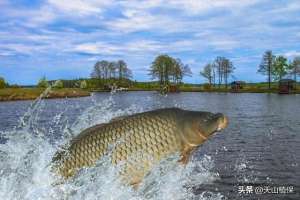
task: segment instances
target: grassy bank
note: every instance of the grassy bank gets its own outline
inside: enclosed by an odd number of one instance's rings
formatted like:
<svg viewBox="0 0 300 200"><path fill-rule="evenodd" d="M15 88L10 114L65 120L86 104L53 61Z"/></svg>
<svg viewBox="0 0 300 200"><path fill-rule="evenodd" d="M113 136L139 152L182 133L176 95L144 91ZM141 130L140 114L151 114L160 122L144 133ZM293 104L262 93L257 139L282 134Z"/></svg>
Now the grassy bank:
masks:
<svg viewBox="0 0 300 200"><path fill-rule="evenodd" d="M240 89L237 91L232 90L229 88L213 88L209 89L199 88L181 88L180 91L183 92L212 92L235 93L278 93L278 89L270 89L272 90L264 89L250 89L248 88ZM296 92L300 93L300 90L299 90Z"/></svg>
<svg viewBox="0 0 300 200"><path fill-rule="evenodd" d="M183 85L180 87L180 91L185 92L224 92L243 93L278 93L279 89L278 88L278 83L272 83L271 85L271 89L268 89L268 83L248 83L244 85L242 89L240 89L237 91L232 90L230 86L230 84L226 89L225 85L221 85L219 88L217 85L214 87L208 88L204 86L206 85L200 85L196 87L194 86L187 85ZM292 92L295 93L300 94L300 87L299 83L298 83L295 90Z"/></svg>
<svg viewBox="0 0 300 200"><path fill-rule="evenodd" d="M267 84L263 83L255 83L253 84L248 84L238 91L234 91L230 89L230 87L226 88L222 85L219 89L218 87L207 88L203 85L192 85L184 84L178 89L182 92L219 92L250 93L278 93L278 85L273 83L269 91ZM32 100L38 98L44 90L43 88L7 88L3 89L0 89L0 101L25 100ZM77 88L64 88L62 89L52 89L45 98L65 98L80 97L89 96L91 92L107 92L110 90L98 89L90 89L84 90ZM142 84L140 85L136 85L129 87L127 91L159 91L159 88L157 84L150 84L146 86ZM300 94L300 86L298 85L296 90L293 91L293 93Z"/></svg>
<svg viewBox="0 0 300 200"><path fill-rule="evenodd" d="M22 100L30 100L35 99L40 96L40 94L45 90L41 88L6 88L4 89L0 89L0 101ZM62 89L52 89L45 98L64 98L69 97L67 98L78 97L89 96L90 92L81 89L75 88L64 88Z"/></svg>

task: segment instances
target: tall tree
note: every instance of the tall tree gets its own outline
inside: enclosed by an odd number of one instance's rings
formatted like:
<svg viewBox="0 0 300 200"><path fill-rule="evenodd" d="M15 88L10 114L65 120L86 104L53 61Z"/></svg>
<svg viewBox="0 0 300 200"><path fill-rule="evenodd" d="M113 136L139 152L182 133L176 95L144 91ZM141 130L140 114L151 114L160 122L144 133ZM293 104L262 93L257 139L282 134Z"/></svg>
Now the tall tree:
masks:
<svg viewBox="0 0 300 200"><path fill-rule="evenodd" d="M152 77L152 79L158 79L160 85L161 91L164 91L166 87L167 89L172 81L174 85L180 84L184 76L191 76L192 73L188 65L184 65L181 61L180 59L175 59L167 55L158 55L152 63L151 67L150 68L150 74Z"/></svg>
<svg viewBox="0 0 300 200"><path fill-rule="evenodd" d="M119 81L120 80L125 79L123 78L130 79L132 76L132 72L128 67L125 61L121 60L120 60L116 62L116 67L118 74Z"/></svg>
<svg viewBox="0 0 300 200"><path fill-rule="evenodd" d="M171 69L174 63L173 59L170 56L166 55L158 55L152 63L150 71L150 75L152 76L152 79L154 79L158 78L161 88L165 87L169 85L169 79L171 71Z"/></svg>
<svg viewBox="0 0 300 200"><path fill-rule="evenodd" d="M96 62L96 64L95 64L92 72L91 75L92 78L103 79L105 80L108 79L109 73L109 68L110 62L105 60L100 61Z"/></svg>
<svg viewBox="0 0 300 200"><path fill-rule="evenodd" d="M129 79L131 79L133 75L132 76L132 72L127 66L124 71L124 76L123 74L124 78Z"/></svg>
<svg viewBox="0 0 300 200"><path fill-rule="evenodd" d="M273 68L275 57L272 52L271 50L266 50L264 54L261 62L259 66L258 72L264 75L267 75L268 84L268 88L271 89L272 74Z"/></svg>
<svg viewBox="0 0 300 200"><path fill-rule="evenodd" d="M182 71L182 77L187 76L191 77L193 73L192 72L190 67L188 66L190 65L183 65L183 67L181 71Z"/></svg>
<svg viewBox="0 0 300 200"><path fill-rule="evenodd" d="M108 67L108 69L109 79L117 77L116 76L116 66L115 62L109 62Z"/></svg>
<svg viewBox="0 0 300 200"><path fill-rule="evenodd" d="M297 76L299 76L300 74L300 56L296 56L298 57L295 57L289 67L289 72L293 77L295 82L297 82Z"/></svg>
<svg viewBox="0 0 300 200"><path fill-rule="evenodd" d="M218 87L220 88L223 81L223 74L224 76L223 70L224 62L225 58L223 57L218 56L215 60L214 63L216 67L216 71L218 76Z"/></svg>
<svg viewBox="0 0 300 200"><path fill-rule="evenodd" d="M103 61L98 61L94 66L93 70L90 77L104 80L106 83L110 78L110 81L112 81L111 79L117 79L121 80L125 78L128 79L132 78L132 73L130 69L127 66L126 62L122 60L116 61L118 62L111 61L101 60Z"/></svg>
<svg viewBox="0 0 300 200"><path fill-rule="evenodd" d="M224 57L218 56L215 60L212 66L212 71L214 83L215 85L215 76L219 77L218 78L218 87L220 88L223 81L225 82L225 86L227 89L228 83L229 75L233 73L234 69L235 69L232 62L228 59Z"/></svg>
<svg viewBox="0 0 300 200"><path fill-rule="evenodd" d="M180 84L184 76L192 76L192 72L189 66L182 63L182 62L178 57L177 59L173 59L173 65L171 69L171 76L173 77L173 81L176 85Z"/></svg>
<svg viewBox="0 0 300 200"><path fill-rule="evenodd" d="M110 75L109 68L110 62L105 60L102 60L101 63L101 67L103 71L103 79L106 80L109 78L109 73Z"/></svg>
<svg viewBox="0 0 300 200"><path fill-rule="evenodd" d="M116 65L118 72L118 77L121 81L124 77L125 75L125 70L127 67L127 63L126 65L125 61L121 60L118 60L116 64Z"/></svg>
<svg viewBox="0 0 300 200"><path fill-rule="evenodd" d="M272 70L272 74L274 78L274 80L279 81L288 73L288 67L287 58L286 58L283 56L279 56L275 58L274 65L274 69Z"/></svg>
<svg viewBox="0 0 300 200"><path fill-rule="evenodd" d="M209 83L209 85L212 85L213 77L213 68L212 64L208 63L210 64L206 64L203 69L204 70L200 71L200 75L204 77Z"/></svg>
<svg viewBox="0 0 300 200"><path fill-rule="evenodd" d="M180 82L181 82L183 76L182 71L183 66L184 68L183 64L180 59L176 59L178 60L173 60L174 64L174 69L172 71L172 78L174 83L177 84Z"/></svg>
<svg viewBox="0 0 300 200"><path fill-rule="evenodd" d="M212 67L211 65L212 69L212 75L213 87L216 87L216 73L217 69L216 71L217 67L216 63L212 63Z"/></svg>
<svg viewBox="0 0 300 200"><path fill-rule="evenodd" d="M102 71L100 62L99 61L95 63L93 70L91 74L91 76L92 78L96 78L101 79L102 77Z"/></svg>
<svg viewBox="0 0 300 200"><path fill-rule="evenodd" d="M226 89L228 86L228 78L231 73L233 73L234 69L235 69L232 62L228 59L226 57L223 61L223 69L225 85Z"/></svg>

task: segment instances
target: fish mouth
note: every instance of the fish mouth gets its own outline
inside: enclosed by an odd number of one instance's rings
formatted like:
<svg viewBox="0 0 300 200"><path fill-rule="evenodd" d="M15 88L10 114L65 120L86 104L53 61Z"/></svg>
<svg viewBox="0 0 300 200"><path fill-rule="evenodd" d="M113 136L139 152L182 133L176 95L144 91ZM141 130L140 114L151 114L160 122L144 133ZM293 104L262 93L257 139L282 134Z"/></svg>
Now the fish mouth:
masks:
<svg viewBox="0 0 300 200"><path fill-rule="evenodd" d="M222 116L219 121L219 123L217 129L218 132L223 130L224 129L228 126L228 117L227 117L223 115Z"/></svg>

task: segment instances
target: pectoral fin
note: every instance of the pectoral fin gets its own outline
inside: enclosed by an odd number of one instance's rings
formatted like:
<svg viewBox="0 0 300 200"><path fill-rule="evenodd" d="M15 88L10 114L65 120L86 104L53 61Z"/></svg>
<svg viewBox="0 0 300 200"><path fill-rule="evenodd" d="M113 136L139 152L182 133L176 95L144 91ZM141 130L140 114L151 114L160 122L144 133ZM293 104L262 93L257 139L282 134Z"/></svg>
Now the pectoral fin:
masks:
<svg viewBox="0 0 300 200"><path fill-rule="evenodd" d="M181 159L177 162L179 162L185 165L186 164L187 164L191 155L195 148L196 147L192 147L188 146L184 148L181 154Z"/></svg>

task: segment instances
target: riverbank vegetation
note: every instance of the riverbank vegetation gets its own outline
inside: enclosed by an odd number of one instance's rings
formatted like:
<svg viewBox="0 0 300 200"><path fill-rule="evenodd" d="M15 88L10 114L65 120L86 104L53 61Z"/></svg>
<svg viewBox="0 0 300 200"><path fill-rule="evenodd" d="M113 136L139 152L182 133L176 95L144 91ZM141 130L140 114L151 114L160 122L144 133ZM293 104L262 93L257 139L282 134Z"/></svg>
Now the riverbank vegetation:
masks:
<svg viewBox="0 0 300 200"><path fill-rule="evenodd" d="M173 92L225 92L276 93L281 89L288 89L288 93L300 93L300 87L297 78L300 74L300 57L296 57L290 61L282 55L276 56L269 50L264 53L260 64L256 72L266 76L267 82L257 83L247 83L238 79L233 75L236 68L231 60L225 57L218 56L212 62L208 63L199 70L198 75L205 79L207 83L199 84L191 84L183 82L183 78L187 76L192 76L192 72L189 66L185 64L178 58L174 58L166 54L158 55L150 65L148 74L152 81L146 82L139 82L133 79L132 71L124 60L111 61L103 60L97 61L93 67L90 78L83 78L72 80L52 80L48 81L45 77L41 78L35 86L28 87L8 84L4 78L0 77L0 101L35 99L47 88L51 86L51 90L46 98L59 98L88 96L91 92L102 91L120 90L133 91L158 91L162 93ZM292 80L292 92L289 91L290 85L281 88L280 84L283 80L288 83ZM234 80L232 83L228 80Z"/></svg>
<svg viewBox="0 0 300 200"><path fill-rule="evenodd" d="M0 101L22 100L32 100L37 98L41 95L44 90L44 88L6 88L4 89L0 89ZM50 99L51 98L64 98L81 97L88 96L91 94L87 91L76 88L64 88L62 89L51 89L44 98Z"/></svg>
<svg viewBox="0 0 300 200"><path fill-rule="evenodd" d="M267 89L271 92L278 89L279 82L283 80L284 78L288 79L292 77L291 81L293 81L295 85L295 90L297 90L297 76L300 76L300 57L295 57L289 64L287 58L281 55L277 56L273 55L272 51L269 50L264 53L261 62L258 68L257 72L267 77ZM232 62L228 58L222 57L218 57L211 63L207 63L200 72L200 75L206 79L207 83L206 88L211 90L218 91L216 88L221 89L222 84L225 85L225 88L228 88L228 81L229 77L234 80L238 79L232 75L235 69ZM242 88L239 88L239 91L268 92L264 86L263 90L260 86L260 83L257 83L253 88L253 84L249 84ZM236 82L244 82L242 81L235 81L230 84Z"/></svg>
<svg viewBox="0 0 300 200"><path fill-rule="evenodd" d="M278 93L278 83L274 82L271 82L271 89L268 88L268 82L264 82L262 83L246 83L242 88L237 91L233 90L229 87L227 87L223 84L218 87L211 87L207 84L188 84L182 83L179 87L180 92L223 92L246 93ZM92 83L96 85L99 84L93 79L82 79L80 80L59 80L62 82L73 82L76 87L66 88L55 88L53 87L45 98L65 98L89 96L93 92L106 92L111 91L101 88L94 87L82 89L78 87L76 83L85 82ZM41 95L45 88L41 88L33 87L29 88L17 87L10 87L6 88L0 89L0 101L21 100L31 100L35 99ZM125 91L160 91L160 85L158 81L146 82L128 81L129 86ZM300 85L298 82L297 88L293 92L300 94Z"/></svg>

